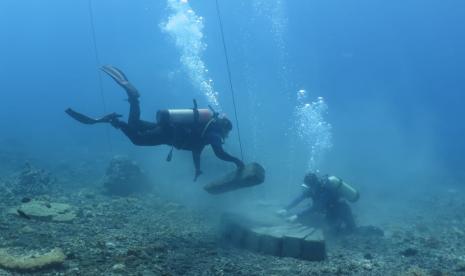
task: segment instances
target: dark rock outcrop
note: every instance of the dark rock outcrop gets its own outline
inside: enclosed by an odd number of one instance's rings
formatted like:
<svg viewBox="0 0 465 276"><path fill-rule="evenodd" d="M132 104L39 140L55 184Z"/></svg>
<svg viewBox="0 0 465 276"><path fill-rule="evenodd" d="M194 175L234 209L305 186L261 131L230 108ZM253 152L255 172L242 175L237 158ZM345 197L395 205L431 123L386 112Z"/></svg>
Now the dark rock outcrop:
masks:
<svg viewBox="0 0 465 276"><path fill-rule="evenodd" d="M152 187L147 177L137 164L137 163L124 156L115 156L111 161L106 171L103 184L106 192L111 195L126 196L128 195L150 191Z"/></svg>

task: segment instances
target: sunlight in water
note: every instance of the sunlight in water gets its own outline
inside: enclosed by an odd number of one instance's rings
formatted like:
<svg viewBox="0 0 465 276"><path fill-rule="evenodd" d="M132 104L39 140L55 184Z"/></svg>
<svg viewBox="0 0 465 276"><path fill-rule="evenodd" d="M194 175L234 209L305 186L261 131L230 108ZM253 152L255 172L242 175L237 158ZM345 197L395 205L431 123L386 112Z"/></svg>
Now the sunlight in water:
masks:
<svg viewBox="0 0 465 276"><path fill-rule="evenodd" d="M205 50L207 46L203 41L203 30L204 26L202 17L197 15L190 6L187 0L168 0L167 5L171 11L171 14L166 21L160 24L161 29L173 38L177 47L181 53L180 61L184 67L193 83L205 96L210 105L216 109L221 111L218 99L218 94L213 87L213 82L208 76L208 70L202 58L202 54Z"/></svg>
<svg viewBox="0 0 465 276"><path fill-rule="evenodd" d="M309 102L308 99L308 92L302 89L297 92L297 101L298 103L295 109L296 124L295 128L298 136L306 146L309 155L307 165L307 169L310 171L314 171L318 170L319 163L324 154L332 147L332 140L331 125L325 121L324 116L326 113L328 108L322 97L318 97L315 101Z"/></svg>

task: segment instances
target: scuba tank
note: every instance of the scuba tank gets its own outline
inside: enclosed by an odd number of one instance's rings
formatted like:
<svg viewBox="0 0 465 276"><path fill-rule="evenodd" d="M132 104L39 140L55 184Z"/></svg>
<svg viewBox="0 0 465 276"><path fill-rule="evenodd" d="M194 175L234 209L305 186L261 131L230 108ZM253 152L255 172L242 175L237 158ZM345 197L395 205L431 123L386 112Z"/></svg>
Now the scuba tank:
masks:
<svg viewBox="0 0 465 276"><path fill-rule="evenodd" d="M359 199L359 195L358 191L345 182L343 181L339 178L335 176L328 176L325 185L330 188L336 190L339 194L342 197L351 202L355 202Z"/></svg>
<svg viewBox="0 0 465 276"><path fill-rule="evenodd" d="M208 109L166 109L157 111L156 118L158 123L163 124L181 124L186 125L196 123L205 124L209 122L214 116L213 112Z"/></svg>
<svg viewBox="0 0 465 276"><path fill-rule="evenodd" d="M186 129L186 128L191 130L188 132L192 132L192 128L196 128L200 126L204 126L202 133L202 136L210 124L218 117L218 113L209 105L209 109L198 109L197 101L193 98L193 103L194 105L192 109L165 109L157 111L156 115L156 119L158 124L167 125L178 125L174 127L180 127ZM178 149L179 145L174 145L176 141L176 134L173 140L173 144L165 160L169 163L172 159L174 146ZM186 144L186 141L181 144Z"/></svg>

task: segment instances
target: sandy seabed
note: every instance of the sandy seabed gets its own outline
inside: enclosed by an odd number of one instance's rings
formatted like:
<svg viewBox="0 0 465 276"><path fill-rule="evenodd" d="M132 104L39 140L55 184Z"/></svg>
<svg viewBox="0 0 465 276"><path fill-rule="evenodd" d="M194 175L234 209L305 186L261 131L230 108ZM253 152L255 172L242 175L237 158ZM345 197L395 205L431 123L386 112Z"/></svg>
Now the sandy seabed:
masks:
<svg viewBox="0 0 465 276"><path fill-rule="evenodd" d="M459 191L432 198L426 198L410 203L415 206L407 212L394 216L386 223L379 225L384 231L384 237L349 235L327 240L327 261L314 262L264 255L231 246L222 242L218 228L221 214L200 212L162 198L156 192L136 197L113 197L105 195L98 189L74 187L68 191L57 190L35 198L46 201L67 203L76 208L78 216L71 222L64 223L36 220L8 212L21 204L22 197L6 191L0 194L1 215L0 220L0 247L17 251L48 251L54 248L61 248L67 257L62 265L31 272L22 272L0 269L0 275L233 275L465 275L465 201L460 198ZM3 176L0 180L0 187L10 180Z"/></svg>

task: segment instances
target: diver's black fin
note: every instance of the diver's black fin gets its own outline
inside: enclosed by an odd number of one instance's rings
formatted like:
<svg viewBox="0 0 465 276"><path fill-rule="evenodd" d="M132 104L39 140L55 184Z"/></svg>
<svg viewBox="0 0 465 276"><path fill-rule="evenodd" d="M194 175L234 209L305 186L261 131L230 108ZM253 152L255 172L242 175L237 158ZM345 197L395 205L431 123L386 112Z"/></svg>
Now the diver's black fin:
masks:
<svg viewBox="0 0 465 276"><path fill-rule="evenodd" d="M100 118L95 119L82 114L75 111L70 108L69 108L64 111L69 115L69 116L78 121L84 124L85 124L108 123L113 121L120 117L122 117L122 115L115 113L111 113Z"/></svg>
<svg viewBox="0 0 465 276"><path fill-rule="evenodd" d="M124 88L127 93L129 99L127 100L134 100L138 98L140 96L137 90L129 81L124 73L119 69L111 65L105 65L101 67L102 72L103 71L107 74L122 87Z"/></svg>
<svg viewBox="0 0 465 276"><path fill-rule="evenodd" d="M124 73L119 69L111 65L105 65L101 67L101 70L108 74L111 77L118 83L120 84L123 82L128 82L128 80Z"/></svg>
<svg viewBox="0 0 465 276"><path fill-rule="evenodd" d="M78 121L84 124L94 124L99 122L99 120L89 117L83 114L79 113L75 111L70 108L69 108L64 111L69 115L69 116Z"/></svg>

